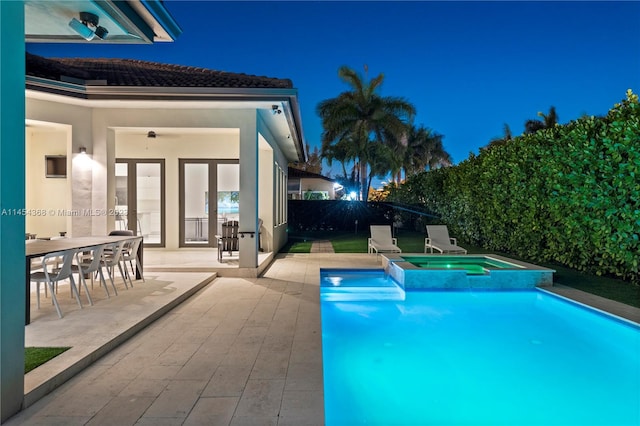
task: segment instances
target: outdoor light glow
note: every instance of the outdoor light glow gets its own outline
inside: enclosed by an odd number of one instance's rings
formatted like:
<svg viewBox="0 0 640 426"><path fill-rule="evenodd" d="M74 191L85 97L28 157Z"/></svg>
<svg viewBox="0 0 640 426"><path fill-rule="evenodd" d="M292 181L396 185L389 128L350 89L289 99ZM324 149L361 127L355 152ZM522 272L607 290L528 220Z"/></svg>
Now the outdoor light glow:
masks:
<svg viewBox="0 0 640 426"><path fill-rule="evenodd" d="M79 154L75 156L72 160L73 164L74 164L82 170L91 170L93 166L93 161L90 155L86 151L86 147L79 147Z"/></svg>
<svg viewBox="0 0 640 426"><path fill-rule="evenodd" d="M357 195L355 191L353 191L349 193L349 200L355 200L357 197Z"/></svg>

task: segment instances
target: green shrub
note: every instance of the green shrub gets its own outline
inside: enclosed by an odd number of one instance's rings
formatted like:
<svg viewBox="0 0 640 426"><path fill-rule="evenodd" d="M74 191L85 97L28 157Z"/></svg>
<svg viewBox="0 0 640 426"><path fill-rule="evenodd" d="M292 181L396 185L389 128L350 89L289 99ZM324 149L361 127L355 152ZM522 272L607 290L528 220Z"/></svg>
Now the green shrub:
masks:
<svg viewBox="0 0 640 426"><path fill-rule="evenodd" d="M463 240L489 250L509 252L532 260L557 262L576 269L601 275L612 275L640 283L639 265L640 255L640 107L637 96L628 90L627 99L616 105L603 117L584 117L564 125L517 137L506 144L483 150L478 156L472 155L455 167L426 172L411 178L390 194L389 201L415 203L438 214L454 234Z"/></svg>

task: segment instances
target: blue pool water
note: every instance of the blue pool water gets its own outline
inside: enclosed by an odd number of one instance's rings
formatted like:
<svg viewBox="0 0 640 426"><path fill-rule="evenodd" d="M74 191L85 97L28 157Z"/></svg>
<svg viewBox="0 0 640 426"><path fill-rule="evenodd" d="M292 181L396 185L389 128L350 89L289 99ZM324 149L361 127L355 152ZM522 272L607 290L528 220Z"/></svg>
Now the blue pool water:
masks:
<svg viewBox="0 0 640 426"><path fill-rule="evenodd" d="M325 419L327 425L601 425L640 425L640 328L538 290L525 291L407 291L405 301L329 301L325 298L321 303L323 346ZM346 273L341 285L347 285L350 279Z"/></svg>

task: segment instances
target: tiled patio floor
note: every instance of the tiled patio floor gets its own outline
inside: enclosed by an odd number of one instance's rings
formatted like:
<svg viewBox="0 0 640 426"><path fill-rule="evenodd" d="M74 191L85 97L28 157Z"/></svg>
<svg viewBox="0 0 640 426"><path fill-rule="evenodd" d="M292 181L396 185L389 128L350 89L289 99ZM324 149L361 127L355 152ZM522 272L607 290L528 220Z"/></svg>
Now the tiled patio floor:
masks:
<svg viewBox="0 0 640 426"><path fill-rule="evenodd" d="M319 292L319 267L380 267L374 256L356 255L280 255L261 278L219 277L190 298L52 392L9 420L8 425L171 425L192 424L215 425L323 425L323 395ZM77 316L89 314L103 303L67 314L64 319L50 318L49 323L60 324ZM145 273L148 283L135 282L137 288L142 288L156 279L166 281L162 273ZM89 344L81 333L70 333L69 339L78 338L81 346ZM173 278L178 282L180 273L173 273Z"/></svg>
<svg viewBox="0 0 640 426"><path fill-rule="evenodd" d="M195 294L52 392L9 420L8 425L323 425L323 394L319 283L319 268L381 267L376 257L364 254L314 254L279 255L261 278L218 277ZM595 303L600 308L631 319L640 320L640 309L632 308L567 288L553 290L586 303ZM109 326L120 321L93 314L106 302L69 313L64 319L50 318L49 323L61 326L81 313L85 315L84 328L90 329L103 323ZM209 276L205 273L171 273L147 273L147 283L136 282L136 289L159 282L199 281L196 276ZM65 336L69 345L77 344L79 349L92 344L91 339L76 329ZM132 315L139 308L122 300L129 308L120 311ZM146 300L153 299L152 294L162 290L150 291Z"/></svg>

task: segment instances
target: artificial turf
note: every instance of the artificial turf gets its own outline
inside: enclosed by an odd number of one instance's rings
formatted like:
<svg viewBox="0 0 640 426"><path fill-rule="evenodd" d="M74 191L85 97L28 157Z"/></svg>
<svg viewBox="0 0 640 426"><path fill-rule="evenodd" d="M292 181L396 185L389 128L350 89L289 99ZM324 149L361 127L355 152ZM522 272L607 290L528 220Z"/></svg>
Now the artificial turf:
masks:
<svg viewBox="0 0 640 426"><path fill-rule="evenodd" d="M69 349L69 347L25 347L25 374L48 361L53 358L59 355Z"/></svg>

